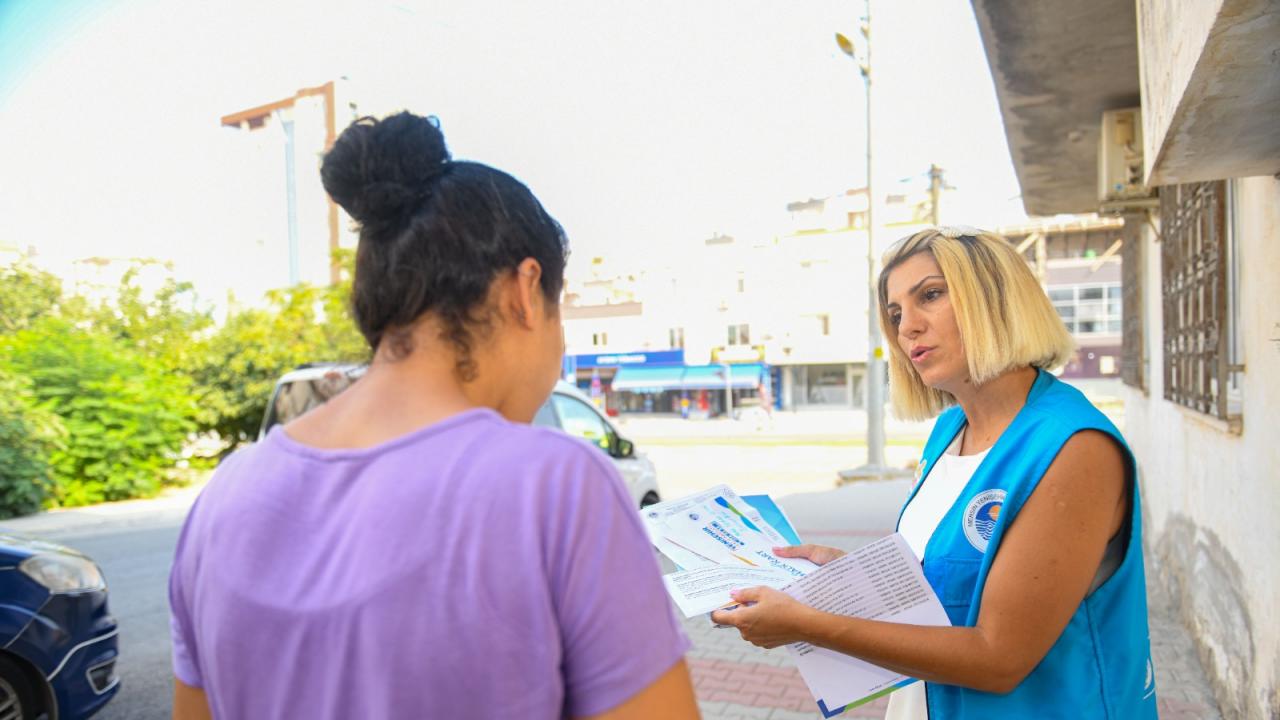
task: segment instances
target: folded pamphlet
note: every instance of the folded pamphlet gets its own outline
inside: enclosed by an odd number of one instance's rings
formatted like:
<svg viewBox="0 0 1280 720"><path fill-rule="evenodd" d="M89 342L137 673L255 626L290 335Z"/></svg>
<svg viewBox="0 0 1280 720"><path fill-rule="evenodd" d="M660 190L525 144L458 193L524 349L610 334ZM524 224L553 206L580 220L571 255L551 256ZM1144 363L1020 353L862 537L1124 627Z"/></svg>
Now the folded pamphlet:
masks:
<svg viewBox="0 0 1280 720"><path fill-rule="evenodd" d="M730 593L736 589L760 586L774 587L821 611L867 619L922 625L949 625L949 620L905 540L896 533L869 544L821 567L806 560L779 558L771 552L774 546L800 544L800 538L782 508L767 495L739 496L725 484L705 491L645 508L639 511L653 545L676 564L678 571L663 577L669 595L687 618L735 605ZM824 717L832 717L884 695L916 680L846 655L802 642L787 647Z"/></svg>

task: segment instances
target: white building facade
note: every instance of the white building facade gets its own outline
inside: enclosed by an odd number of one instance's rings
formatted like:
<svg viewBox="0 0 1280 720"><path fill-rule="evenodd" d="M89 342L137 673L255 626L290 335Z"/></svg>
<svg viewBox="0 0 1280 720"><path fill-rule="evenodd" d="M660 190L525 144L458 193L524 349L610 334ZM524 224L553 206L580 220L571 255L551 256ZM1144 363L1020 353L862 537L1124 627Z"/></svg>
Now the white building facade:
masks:
<svg viewBox="0 0 1280 720"><path fill-rule="evenodd" d="M1204 2L1096 0L1073 3L973 0L1028 212L1036 215L1104 210L1124 218L1122 356L1125 435L1138 459L1150 580L1168 587L1194 640L1225 717L1280 718L1280 421L1280 307L1270 291L1280 273L1280 71L1276 63L1280 8L1264 0L1208 0Z"/></svg>
<svg viewBox="0 0 1280 720"><path fill-rule="evenodd" d="M668 386L653 385L641 388L657 398L617 397L610 393L617 368L595 366L601 354L608 363L620 357L639 363L646 353L678 353L684 366L728 366L738 386L732 391L735 404L765 404L785 411L864 408L868 328L866 192L852 191L839 195L789 204L789 232L776 237L734 237L719 235L691 242L686 252L642 267L616 268L600 257L570 270L563 310L568 355L580 361L572 370L585 390L595 385L624 411L680 412L679 378L667 377ZM715 388L693 387L695 405L708 401L711 415L725 406ZM876 260L884 246L918 226L903 226L882 230L877 236ZM761 376L757 387L747 388L741 372ZM657 364L674 363L674 355L660 354Z"/></svg>
<svg viewBox="0 0 1280 720"><path fill-rule="evenodd" d="M228 136L224 144L234 189L228 192L229 235L227 252L236 258L238 271L228 288L236 304L256 304L266 291L302 283L326 285L338 280L332 257L335 250L354 248L358 239L349 217L324 192L319 171L323 156L339 134L356 116L356 105L345 80L302 89L290 97L225 115L219 120Z"/></svg>

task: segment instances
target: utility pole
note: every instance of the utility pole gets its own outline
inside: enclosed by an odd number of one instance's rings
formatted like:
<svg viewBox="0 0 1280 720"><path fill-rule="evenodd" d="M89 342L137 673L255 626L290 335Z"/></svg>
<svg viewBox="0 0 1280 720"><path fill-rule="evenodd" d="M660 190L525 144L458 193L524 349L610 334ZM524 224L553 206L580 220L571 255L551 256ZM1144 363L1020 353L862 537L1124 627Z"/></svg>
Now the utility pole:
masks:
<svg viewBox="0 0 1280 720"><path fill-rule="evenodd" d="M1042 287L1047 289L1047 248L1046 233L1037 233L1037 238L1035 244L1035 269L1036 275Z"/></svg>
<svg viewBox="0 0 1280 720"><path fill-rule="evenodd" d="M873 210L875 202L873 175L873 143L871 25L871 0L865 0L865 16L860 25L865 51L863 58L859 58L853 43L843 35L837 32L836 40L842 52L857 62L865 83L866 101L866 186L868 205L866 216L867 246L868 338L866 383L867 435L868 454L866 466L853 471L842 471L840 476L877 478L883 476L885 471L884 397L885 371L878 318L876 285L875 228Z"/></svg>
<svg viewBox="0 0 1280 720"><path fill-rule="evenodd" d="M944 187L943 169L935 164L931 164L929 172L930 184L930 223L935 227L940 226L940 198L941 192Z"/></svg>

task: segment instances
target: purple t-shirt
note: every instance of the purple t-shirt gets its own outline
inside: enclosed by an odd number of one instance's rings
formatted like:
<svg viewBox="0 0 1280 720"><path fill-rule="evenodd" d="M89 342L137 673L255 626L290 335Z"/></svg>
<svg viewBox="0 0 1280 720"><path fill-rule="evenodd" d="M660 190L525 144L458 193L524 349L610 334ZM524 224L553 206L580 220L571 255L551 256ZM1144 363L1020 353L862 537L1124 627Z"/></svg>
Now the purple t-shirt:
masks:
<svg viewBox="0 0 1280 720"><path fill-rule="evenodd" d="M185 521L170 579L174 672L184 683L205 689L215 718L557 718L593 714L616 707L668 671L689 647L661 583L654 553L618 474L599 449L554 431L511 423L489 410L471 410L371 449L325 450L300 445L277 426L262 443L232 455L221 465Z"/></svg>

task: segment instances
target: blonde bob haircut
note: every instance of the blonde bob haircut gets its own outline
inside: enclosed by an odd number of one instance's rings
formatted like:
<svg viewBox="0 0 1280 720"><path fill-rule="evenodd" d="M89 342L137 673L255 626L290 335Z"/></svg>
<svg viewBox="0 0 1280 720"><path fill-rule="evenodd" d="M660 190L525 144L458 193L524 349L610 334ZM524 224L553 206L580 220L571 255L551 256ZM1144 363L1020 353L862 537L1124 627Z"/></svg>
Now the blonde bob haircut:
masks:
<svg viewBox="0 0 1280 720"><path fill-rule="evenodd" d="M887 281L892 272L911 256L930 252L942 271L954 311L972 381L978 386L1014 368L1031 366L1051 371L1065 364L1075 351L1074 341L1023 257L1001 236L967 228L929 228L897 241L884 255L878 285L880 324L890 350L889 367L890 396L895 415L906 420L928 420L956 402L952 394L925 386L897 341L898 333L887 312Z"/></svg>

